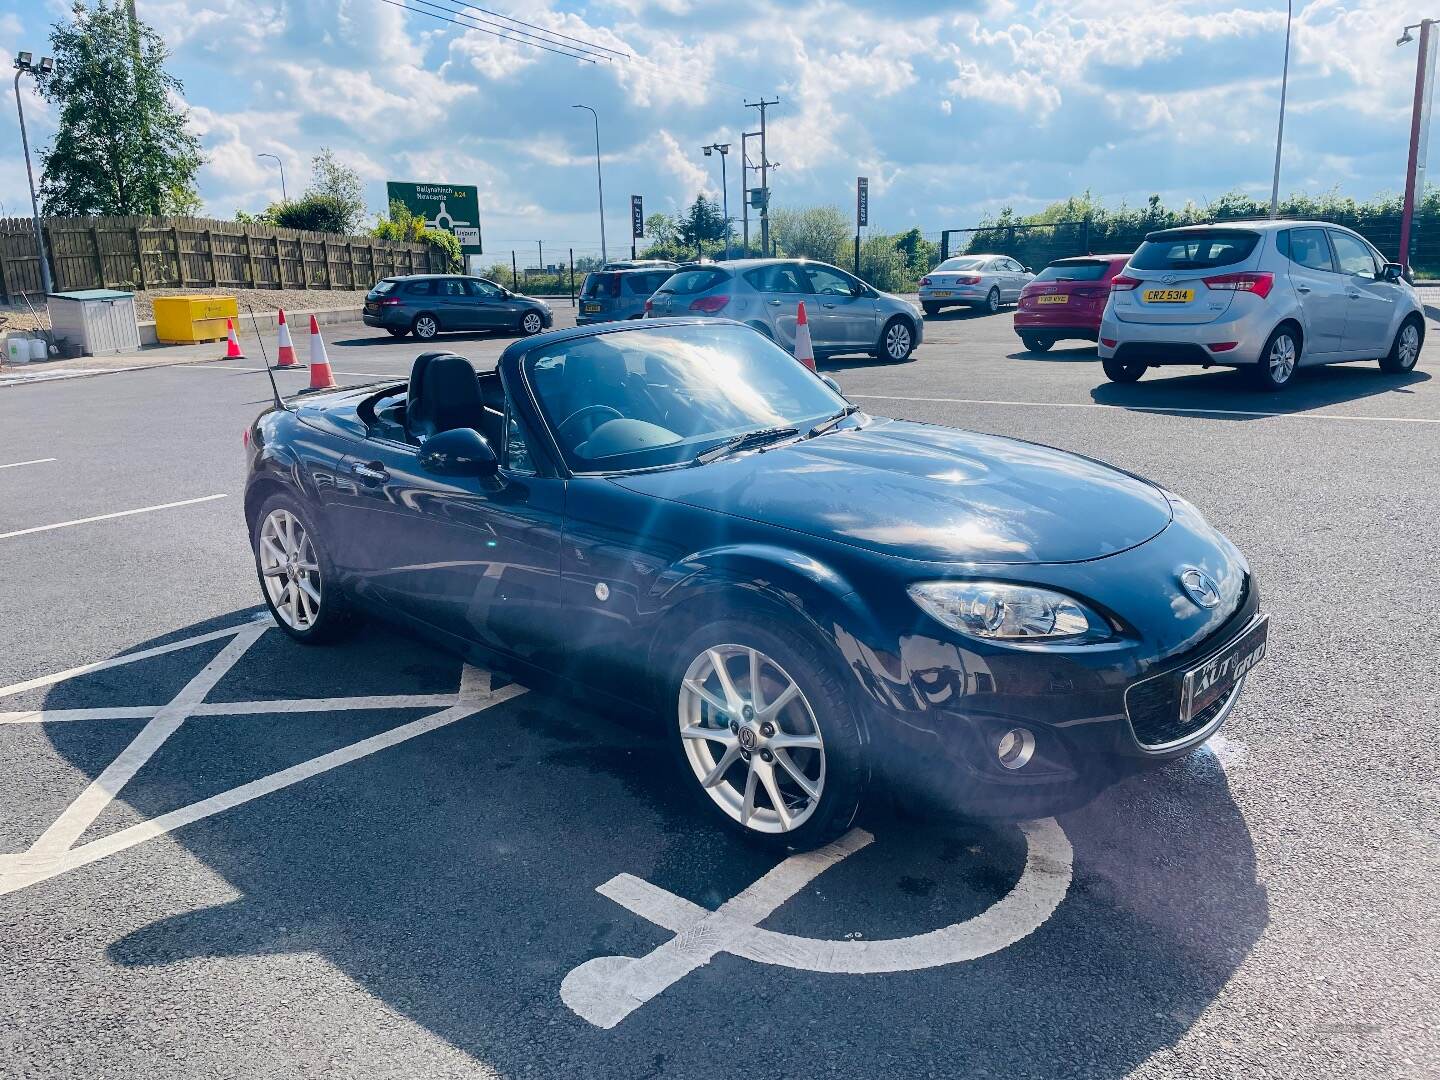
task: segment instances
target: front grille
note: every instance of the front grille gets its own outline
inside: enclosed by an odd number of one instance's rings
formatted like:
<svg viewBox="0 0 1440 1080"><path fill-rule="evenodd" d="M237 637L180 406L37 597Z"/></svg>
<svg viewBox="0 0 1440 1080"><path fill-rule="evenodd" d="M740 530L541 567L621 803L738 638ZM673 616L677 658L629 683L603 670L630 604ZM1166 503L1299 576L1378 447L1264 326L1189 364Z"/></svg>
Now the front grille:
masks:
<svg viewBox="0 0 1440 1080"><path fill-rule="evenodd" d="M1182 740L1204 729L1217 715L1231 696L1227 693L1187 720L1183 719L1181 712L1183 684L1183 673L1177 672L1156 677L1133 686L1126 695L1126 709L1137 740L1145 748L1155 748Z"/></svg>

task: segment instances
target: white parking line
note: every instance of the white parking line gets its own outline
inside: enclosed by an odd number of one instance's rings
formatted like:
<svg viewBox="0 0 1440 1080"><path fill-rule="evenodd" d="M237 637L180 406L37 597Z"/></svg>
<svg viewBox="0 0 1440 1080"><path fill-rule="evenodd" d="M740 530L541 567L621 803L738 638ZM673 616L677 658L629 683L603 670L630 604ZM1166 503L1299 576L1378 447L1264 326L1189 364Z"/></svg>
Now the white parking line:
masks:
<svg viewBox="0 0 1440 1080"><path fill-rule="evenodd" d="M226 498L226 494L222 493L197 498L99 515L4 533L0 533L0 540L49 531L72 526L131 516L161 510L198 504Z"/></svg>
<svg viewBox="0 0 1440 1080"><path fill-rule="evenodd" d="M35 464L53 462L58 459L51 457L49 458L35 459L4 464L0 464L0 469L6 469Z"/></svg>
<svg viewBox="0 0 1440 1080"><path fill-rule="evenodd" d="M1296 411L1288 412L1143 405L1117 405L1089 402L1084 403L951 398L947 397L918 397L861 393L846 395L854 399L860 399L1014 407L1038 407L1112 410L1131 412L1151 412L1187 415L1201 415L1371 422L1385 422L1427 424L1440 424L1440 418L1376 416Z"/></svg>

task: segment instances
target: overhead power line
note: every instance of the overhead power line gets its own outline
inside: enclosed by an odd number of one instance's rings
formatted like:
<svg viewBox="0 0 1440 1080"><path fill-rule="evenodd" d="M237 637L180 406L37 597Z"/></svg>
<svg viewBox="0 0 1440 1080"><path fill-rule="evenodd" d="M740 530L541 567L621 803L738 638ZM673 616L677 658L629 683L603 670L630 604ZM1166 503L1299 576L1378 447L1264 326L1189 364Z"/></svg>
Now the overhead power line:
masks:
<svg viewBox="0 0 1440 1080"><path fill-rule="evenodd" d="M520 36L534 37L506 26L504 33L473 22L464 22L421 8L413 7L401 0L379 0L383 3L413 13L425 15L434 19L469 30L475 30L512 43L518 46L526 46L595 64L601 59L609 61L608 57L598 56L565 47L559 41L543 44L538 41L522 40ZM413 0L429 7L439 7L428 0ZM447 7L438 10L451 12Z"/></svg>
<svg viewBox="0 0 1440 1080"><path fill-rule="evenodd" d="M589 49L602 51L628 59L631 54L623 50L614 49L598 43L566 34L495 11L478 6L465 0L444 0L459 10L470 9L534 30L539 30L544 34L583 46Z"/></svg>

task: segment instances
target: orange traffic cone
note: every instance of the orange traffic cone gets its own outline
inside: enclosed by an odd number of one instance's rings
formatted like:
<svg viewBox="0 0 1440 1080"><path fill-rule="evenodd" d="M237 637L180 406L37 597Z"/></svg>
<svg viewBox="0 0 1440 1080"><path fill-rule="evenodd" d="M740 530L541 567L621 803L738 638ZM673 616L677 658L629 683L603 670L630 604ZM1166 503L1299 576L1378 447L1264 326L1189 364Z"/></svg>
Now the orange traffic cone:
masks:
<svg viewBox="0 0 1440 1080"><path fill-rule="evenodd" d="M295 368L299 366L283 308L278 310L278 350L276 368Z"/></svg>
<svg viewBox="0 0 1440 1080"><path fill-rule="evenodd" d="M795 358L812 371L816 370L816 364L812 340L807 318L804 301L799 301L795 333L794 354Z"/></svg>
<svg viewBox="0 0 1440 1080"><path fill-rule="evenodd" d="M233 319L227 317L227 340L226 351L223 359L244 359L245 357L239 343Z"/></svg>
<svg viewBox="0 0 1440 1080"><path fill-rule="evenodd" d="M336 385L323 338L316 317L312 314L310 318L310 365L311 377L309 389L316 390L334 388Z"/></svg>

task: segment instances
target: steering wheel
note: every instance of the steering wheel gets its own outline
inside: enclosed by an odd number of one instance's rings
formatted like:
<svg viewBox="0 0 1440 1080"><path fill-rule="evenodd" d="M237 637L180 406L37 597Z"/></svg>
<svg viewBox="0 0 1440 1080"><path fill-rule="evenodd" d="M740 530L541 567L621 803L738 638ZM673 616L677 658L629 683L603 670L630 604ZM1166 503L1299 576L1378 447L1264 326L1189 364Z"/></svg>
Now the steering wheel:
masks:
<svg viewBox="0 0 1440 1080"><path fill-rule="evenodd" d="M572 414L559 424L556 430L558 434L563 436L570 425L599 414L607 414L614 419L624 419L623 414L613 407L597 404L583 407ZM593 422L585 434L585 439L589 437L599 425Z"/></svg>

